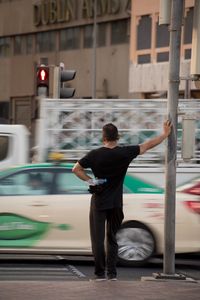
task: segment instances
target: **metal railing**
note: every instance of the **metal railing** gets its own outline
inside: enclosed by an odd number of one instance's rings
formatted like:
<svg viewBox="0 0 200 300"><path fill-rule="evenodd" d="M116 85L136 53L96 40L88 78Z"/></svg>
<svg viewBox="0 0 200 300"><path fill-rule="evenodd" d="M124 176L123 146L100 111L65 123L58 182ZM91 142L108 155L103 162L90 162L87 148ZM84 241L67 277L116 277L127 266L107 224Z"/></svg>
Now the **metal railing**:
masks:
<svg viewBox="0 0 200 300"><path fill-rule="evenodd" d="M158 134L162 131L163 122L167 117L167 103L166 99L152 100L124 100L94 99L90 100L82 99L70 99L66 100L54 99L42 99L41 108L41 117L44 128L46 156L48 152L57 151L64 153L67 160L77 160L90 150L98 147L102 145L101 133L101 129L105 123L114 123L118 128L120 135L119 143L123 145L138 144ZM181 157L182 119L185 114L194 116L196 120L196 142L194 158L188 163L193 165L200 163L200 100L191 99L189 100L180 100L178 108L177 162L180 164L184 163ZM134 164L158 165L164 163L165 149L165 143L162 144L144 154L146 155L136 157Z"/></svg>

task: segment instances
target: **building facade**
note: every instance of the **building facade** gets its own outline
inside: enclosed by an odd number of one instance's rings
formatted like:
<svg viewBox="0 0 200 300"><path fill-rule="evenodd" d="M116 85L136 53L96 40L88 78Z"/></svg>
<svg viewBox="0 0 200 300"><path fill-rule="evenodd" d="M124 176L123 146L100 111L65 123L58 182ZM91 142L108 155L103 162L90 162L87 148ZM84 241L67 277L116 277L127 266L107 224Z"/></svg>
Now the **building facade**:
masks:
<svg viewBox="0 0 200 300"><path fill-rule="evenodd" d="M92 83L94 72L94 53L96 52L96 98L130 98L129 87L129 53L131 0L97 0L97 33L96 50L94 52L93 39L94 9L94 0L0 0L0 119L8 122L25 124L30 129L32 122L36 117L37 112L36 105L36 66L41 63L48 65L59 65L62 61L67 69L75 69L77 73L76 78L69 84L76 89L75 98L92 98Z"/></svg>
<svg viewBox="0 0 200 300"><path fill-rule="evenodd" d="M159 25L159 0L137 0L132 1L131 20L130 62L129 91L140 98L145 98L166 97L168 87L169 43L170 35L168 25ZM194 6L194 0L185 0L185 6L182 30L181 45L180 72L180 97L185 97L200 98L200 93L194 82L188 79L190 75L191 50L192 46L192 30Z"/></svg>
<svg viewBox="0 0 200 300"><path fill-rule="evenodd" d="M167 25L159 25L159 0L97 0L97 29L96 52L93 46L94 10L94 0L0 0L0 123L5 122L25 124L31 130L37 115L36 81L36 66L41 63L52 66L64 62L66 69L75 69L77 73L76 78L69 84L76 89L75 98L91 98L93 89L94 67L94 53L96 58L96 98L147 98L166 97L168 87L169 29ZM185 0L185 7L181 45L181 68L180 97L188 96L192 98L200 98L200 93L194 82L185 79L189 78L190 70L194 0Z"/></svg>

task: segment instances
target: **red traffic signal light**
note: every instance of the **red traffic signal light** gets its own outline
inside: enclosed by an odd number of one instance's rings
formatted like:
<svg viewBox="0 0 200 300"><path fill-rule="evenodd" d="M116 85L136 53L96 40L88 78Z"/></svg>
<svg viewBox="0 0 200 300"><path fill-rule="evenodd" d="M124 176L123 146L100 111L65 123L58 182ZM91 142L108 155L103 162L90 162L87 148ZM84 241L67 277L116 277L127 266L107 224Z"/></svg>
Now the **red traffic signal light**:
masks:
<svg viewBox="0 0 200 300"><path fill-rule="evenodd" d="M49 67L44 66L41 66L37 67L37 84L38 88L40 86L44 86L48 87L49 85Z"/></svg>
<svg viewBox="0 0 200 300"><path fill-rule="evenodd" d="M38 76L40 81L46 81L46 80L48 76L48 72L44 69L43 68L39 70Z"/></svg>

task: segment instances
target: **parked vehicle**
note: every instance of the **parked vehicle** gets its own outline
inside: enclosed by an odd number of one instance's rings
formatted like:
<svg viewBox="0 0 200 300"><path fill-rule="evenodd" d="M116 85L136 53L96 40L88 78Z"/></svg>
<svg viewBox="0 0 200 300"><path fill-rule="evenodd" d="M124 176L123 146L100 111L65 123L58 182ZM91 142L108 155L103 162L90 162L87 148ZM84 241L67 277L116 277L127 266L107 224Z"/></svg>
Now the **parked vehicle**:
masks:
<svg viewBox="0 0 200 300"><path fill-rule="evenodd" d="M30 134L28 130L25 126L21 125L1 124L0 125L0 170L7 167L14 165L27 163L29 160L29 155L30 149L29 140Z"/></svg>
<svg viewBox="0 0 200 300"><path fill-rule="evenodd" d="M76 177L72 172L72 165L60 163L44 163L24 165L10 168L0 172L0 253L42 253L82 255L92 255L89 232L89 218L90 196L87 184ZM164 239L164 193L163 189L136 176L131 173L127 173L124 183L124 213L125 217L122 225L117 234L117 239L119 247L118 255L120 264L135 266L144 264L153 255L163 253ZM193 252L200 252L200 176L195 182L178 188L177 193L176 216L176 253Z"/></svg>

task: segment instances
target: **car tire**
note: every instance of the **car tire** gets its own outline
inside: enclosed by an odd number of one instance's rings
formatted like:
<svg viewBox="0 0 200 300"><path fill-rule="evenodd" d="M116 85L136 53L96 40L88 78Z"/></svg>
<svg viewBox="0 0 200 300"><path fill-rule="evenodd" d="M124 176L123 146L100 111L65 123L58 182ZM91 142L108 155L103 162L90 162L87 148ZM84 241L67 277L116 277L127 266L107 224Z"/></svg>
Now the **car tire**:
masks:
<svg viewBox="0 0 200 300"><path fill-rule="evenodd" d="M149 228L145 225L141 223L134 221L123 223L116 235L118 246L118 260L121 265L128 266L140 266L144 265L155 252L155 240L153 235Z"/></svg>

